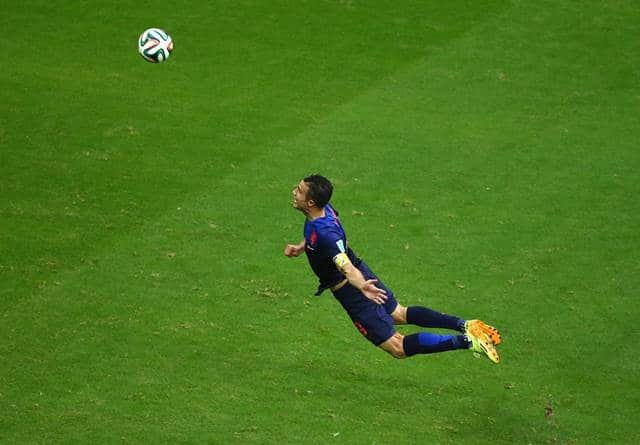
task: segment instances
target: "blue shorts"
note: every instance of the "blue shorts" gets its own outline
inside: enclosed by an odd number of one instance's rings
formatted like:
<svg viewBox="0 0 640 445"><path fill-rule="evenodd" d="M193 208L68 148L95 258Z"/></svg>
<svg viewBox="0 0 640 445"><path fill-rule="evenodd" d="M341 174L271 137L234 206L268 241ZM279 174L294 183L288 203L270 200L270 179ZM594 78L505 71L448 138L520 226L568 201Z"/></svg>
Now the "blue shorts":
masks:
<svg viewBox="0 0 640 445"><path fill-rule="evenodd" d="M390 338L395 332L394 322L391 314L396 308L398 304L392 291L385 286L381 281L377 281L376 286L386 291L387 299L385 304L381 305L374 303L365 296L359 290L348 283L333 293L335 297L342 305L352 320L356 328L370 341L377 346ZM365 279L378 279L363 261L356 266L362 273Z"/></svg>

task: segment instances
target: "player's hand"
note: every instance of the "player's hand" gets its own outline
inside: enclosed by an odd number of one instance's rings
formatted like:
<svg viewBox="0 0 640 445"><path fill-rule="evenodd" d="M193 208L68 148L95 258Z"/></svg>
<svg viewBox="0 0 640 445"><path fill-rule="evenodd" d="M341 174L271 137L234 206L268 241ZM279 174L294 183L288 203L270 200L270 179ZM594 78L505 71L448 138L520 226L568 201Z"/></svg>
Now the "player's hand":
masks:
<svg viewBox="0 0 640 445"><path fill-rule="evenodd" d="M303 251L304 250L304 246L288 244L285 248L284 251L284 255L288 257L296 257L300 255Z"/></svg>
<svg viewBox="0 0 640 445"><path fill-rule="evenodd" d="M376 279L370 279L365 281L365 283L361 290L364 295L369 299L377 304L384 304L387 299L386 290L378 288L375 284L378 280Z"/></svg>

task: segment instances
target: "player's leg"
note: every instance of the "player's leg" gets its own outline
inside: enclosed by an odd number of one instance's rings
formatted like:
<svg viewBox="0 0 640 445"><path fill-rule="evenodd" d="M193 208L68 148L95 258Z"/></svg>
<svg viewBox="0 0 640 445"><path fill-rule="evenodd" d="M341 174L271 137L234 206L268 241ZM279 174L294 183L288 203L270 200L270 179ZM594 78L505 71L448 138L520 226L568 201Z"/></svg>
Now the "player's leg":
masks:
<svg viewBox="0 0 640 445"><path fill-rule="evenodd" d="M404 336L396 332L378 346L396 358L403 358L412 356L418 354L427 354L459 349L469 349L473 344L463 335L447 335L424 332ZM401 305L396 303L395 307L390 314L394 324L405 324L408 322L407 317L407 308Z"/></svg>
<svg viewBox="0 0 640 445"><path fill-rule="evenodd" d="M485 334L479 337L467 335L450 335L436 334L425 332L404 336L396 331L391 337L378 345L382 349L394 357L400 359L413 356L419 354L429 354L461 349L467 349L477 354L482 354L496 364L500 361L499 356L493 344Z"/></svg>
<svg viewBox="0 0 640 445"><path fill-rule="evenodd" d="M417 354L425 354L458 349L469 349L473 352L484 355L495 363L499 363L499 356L495 348L493 338L483 330L482 325L494 329L499 339L499 333L493 328L477 320L473 320L463 324L465 335L442 335L425 332L410 335L403 337L397 334L379 346L395 357L400 358L408 357ZM395 324L407 324L407 308L398 304L396 308L391 314ZM398 351L402 345L402 352ZM399 336L402 341L400 346Z"/></svg>
<svg viewBox="0 0 640 445"><path fill-rule="evenodd" d="M380 306L373 305L357 314L350 314L356 327L369 341L394 357L399 359L419 354L427 354L436 353L459 349L469 349L475 353L483 354L496 363L500 362L497 352L487 336L481 333L478 337L471 334L459 335L436 334L428 332L422 332L405 336L395 331L393 318Z"/></svg>
<svg viewBox="0 0 640 445"><path fill-rule="evenodd" d="M467 334L472 333L477 335L481 332L487 335L495 345L499 345L502 341L500 332L494 327L480 320L466 320L452 315L444 314L428 308L419 306L405 307L397 303L391 315L396 324L411 324L423 327L440 328L444 328L458 331Z"/></svg>
<svg viewBox="0 0 640 445"><path fill-rule="evenodd" d="M447 335L424 332L405 336L396 332L389 338L378 346L391 355L396 358L401 358L410 357L417 354L427 354L436 353L459 349L469 349L471 344L464 335Z"/></svg>
<svg viewBox="0 0 640 445"><path fill-rule="evenodd" d="M426 307L418 306L405 307L397 303L396 309L390 314L396 324L409 324L431 328L441 328L454 330L465 333L465 320L455 316L444 314Z"/></svg>
<svg viewBox="0 0 640 445"><path fill-rule="evenodd" d="M366 309L350 316L359 332L371 342L396 358L403 358L419 354L426 354L458 349L469 349L473 344L463 335L448 335L423 332L404 336L394 330L395 319L387 312L383 306L371 304ZM395 309L393 313L397 316L404 311Z"/></svg>

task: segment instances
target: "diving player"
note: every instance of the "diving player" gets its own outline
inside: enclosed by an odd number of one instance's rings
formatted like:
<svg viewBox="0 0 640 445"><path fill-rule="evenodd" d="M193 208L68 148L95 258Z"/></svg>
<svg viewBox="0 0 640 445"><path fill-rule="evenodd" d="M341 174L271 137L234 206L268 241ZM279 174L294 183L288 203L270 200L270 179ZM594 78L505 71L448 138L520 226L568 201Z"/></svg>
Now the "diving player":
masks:
<svg viewBox="0 0 640 445"><path fill-rule="evenodd" d="M499 363L500 359L495 346L501 343L501 336L495 328L479 320L467 320L420 306L404 307L397 302L392 291L381 282L364 261L359 258L348 244L346 235L336 211L329 203L334 188L327 178L316 174L303 178L293 190L293 207L305 214L304 238L299 244L288 244L283 253L289 257L296 257L305 252L312 269L319 279L318 295L328 289L346 310L356 328L371 342L396 358L461 349L467 349L485 356L495 363ZM397 324L409 324L430 328L442 328L458 331L457 335L422 332L405 336L395 331Z"/></svg>

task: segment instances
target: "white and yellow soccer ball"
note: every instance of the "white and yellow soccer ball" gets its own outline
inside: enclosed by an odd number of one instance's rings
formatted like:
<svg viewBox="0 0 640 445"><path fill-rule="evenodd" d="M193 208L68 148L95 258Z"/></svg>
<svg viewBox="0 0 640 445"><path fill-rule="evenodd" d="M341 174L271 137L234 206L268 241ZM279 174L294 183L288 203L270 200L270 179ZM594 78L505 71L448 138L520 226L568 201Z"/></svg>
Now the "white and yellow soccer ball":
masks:
<svg viewBox="0 0 640 445"><path fill-rule="evenodd" d="M138 43L138 50L141 56L146 60L153 63L158 63L163 62L168 59L173 49L173 40L164 30L157 28L150 28L141 33Z"/></svg>

